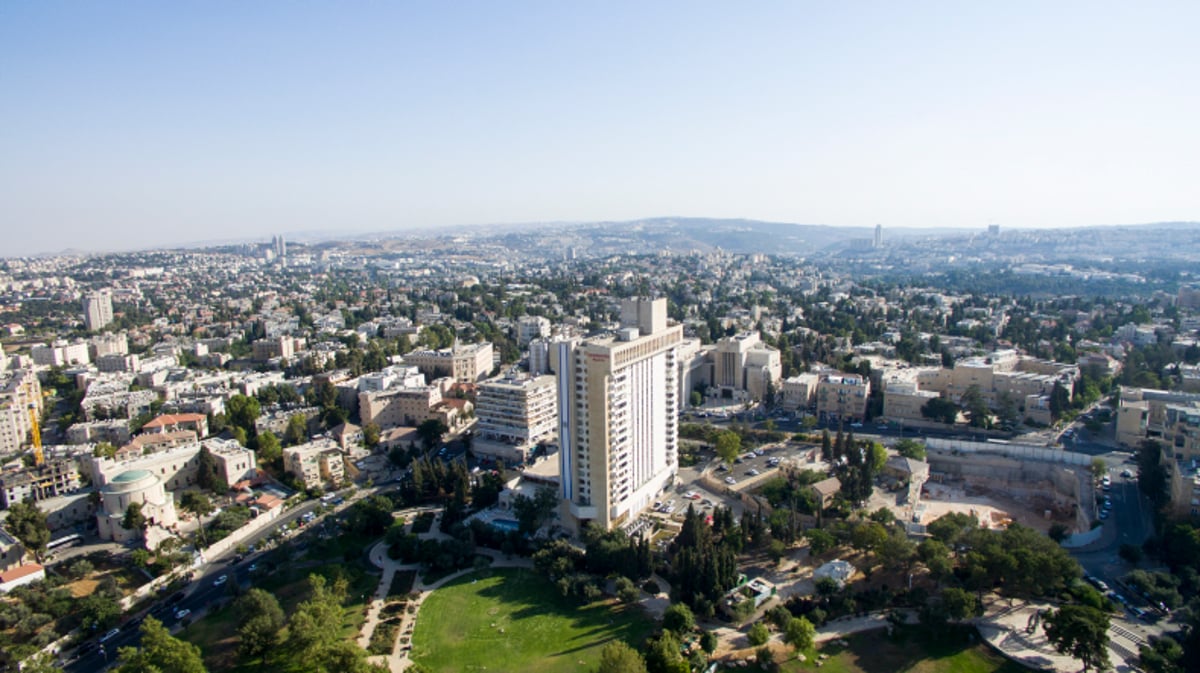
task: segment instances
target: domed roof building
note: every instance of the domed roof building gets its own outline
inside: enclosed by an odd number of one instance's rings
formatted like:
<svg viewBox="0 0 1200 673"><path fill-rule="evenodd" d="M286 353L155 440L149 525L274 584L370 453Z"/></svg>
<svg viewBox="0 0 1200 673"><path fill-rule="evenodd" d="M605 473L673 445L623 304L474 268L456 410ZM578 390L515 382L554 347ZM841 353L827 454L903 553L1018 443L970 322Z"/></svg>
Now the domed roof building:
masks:
<svg viewBox="0 0 1200 673"><path fill-rule="evenodd" d="M118 474L100 489L101 507L97 514L99 534L101 538L124 542L142 537L144 531L126 529L121 525L131 504L138 503L147 523L146 546L153 548L151 541L158 540L163 536L148 534L152 528L168 528L174 526L178 521L173 498L168 494L160 477L147 470L133 469Z"/></svg>

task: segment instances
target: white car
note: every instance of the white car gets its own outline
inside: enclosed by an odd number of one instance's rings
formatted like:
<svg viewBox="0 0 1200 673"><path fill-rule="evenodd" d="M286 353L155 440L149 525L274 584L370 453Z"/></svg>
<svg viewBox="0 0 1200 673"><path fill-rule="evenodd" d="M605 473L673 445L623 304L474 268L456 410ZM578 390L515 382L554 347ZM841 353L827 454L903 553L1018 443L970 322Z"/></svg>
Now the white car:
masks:
<svg viewBox="0 0 1200 673"><path fill-rule="evenodd" d="M191 613L190 609L184 609L176 612L174 616L177 621L181 621L190 615Z"/></svg>
<svg viewBox="0 0 1200 673"><path fill-rule="evenodd" d="M214 582L213 586L219 587L223 585L228 579L227 575L220 575Z"/></svg>
<svg viewBox="0 0 1200 673"><path fill-rule="evenodd" d="M103 643L111 639L119 634L120 630L119 628L114 628L99 638L99 642Z"/></svg>
<svg viewBox="0 0 1200 673"><path fill-rule="evenodd" d="M724 482L730 485L736 484L736 480L731 476L725 478Z"/></svg>

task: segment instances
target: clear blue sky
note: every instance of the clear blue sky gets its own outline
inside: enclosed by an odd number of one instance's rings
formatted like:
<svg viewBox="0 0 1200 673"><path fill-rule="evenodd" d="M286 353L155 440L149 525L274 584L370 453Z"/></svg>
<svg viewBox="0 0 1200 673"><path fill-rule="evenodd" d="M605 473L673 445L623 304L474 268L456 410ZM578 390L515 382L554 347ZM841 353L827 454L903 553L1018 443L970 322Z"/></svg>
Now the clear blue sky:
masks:
<svg viewBox="0 0 1200 673"><path fill-rule="evenodd" d="M1042 227L1200 219L1200 2L678 2L268 2L49 2L7 0L0 9L0 256L73 248L117 249L311 230L359 232L502 222L621 219L666 215L737 217L838 225Z"/></svg>

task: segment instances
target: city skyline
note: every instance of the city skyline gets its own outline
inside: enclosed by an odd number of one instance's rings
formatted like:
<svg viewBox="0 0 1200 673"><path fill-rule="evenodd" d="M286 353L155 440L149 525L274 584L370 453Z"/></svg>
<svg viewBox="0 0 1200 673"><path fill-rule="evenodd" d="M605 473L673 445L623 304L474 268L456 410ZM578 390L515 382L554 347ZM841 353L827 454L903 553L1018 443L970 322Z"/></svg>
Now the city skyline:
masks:
<svg viewBox="0 0 1200 673"><path fill-rule="evenodd" d="M182 5L6 5L0 25L0 54L8 94L0 105L0 210L8 255L76 250L126 250L317 231L346 235L504 223L617 221L674 215L863 227L1032 228L1196 220L1200 199L1190 187L1200 138L1188 115L1199 98L1189 74L1197 52L1188 32L1200 9L1185 3L1099 8L1081 3L1014 3L1000 7L779 4L756 6L752 15L704 4L557 6L552 4L322 7L275 3Z"/></svg>

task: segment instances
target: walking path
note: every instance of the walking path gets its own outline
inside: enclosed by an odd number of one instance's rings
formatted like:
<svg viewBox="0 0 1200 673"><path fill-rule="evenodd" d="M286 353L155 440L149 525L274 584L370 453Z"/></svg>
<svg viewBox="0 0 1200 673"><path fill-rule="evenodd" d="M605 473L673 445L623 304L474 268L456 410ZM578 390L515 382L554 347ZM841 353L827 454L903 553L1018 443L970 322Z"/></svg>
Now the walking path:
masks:
<svg viewBox="0 0 1200 673"><path fill-rule="evenodd" d="M471 572L475 572L474 568L459 570L427 584L420 575L420 564L407 564L388 558L386 542L380 541L371 548L369 555L370 562L383 570L383 575L370 604L358 638L358 644L364 648L368 646L376 628L380 622L381 611L388 603L388 595L395 573L408 570L418 573L412 589L415 598L410 601L401 615L396 641L390 654L369 656L369 661L387 666L392 673L399 673L407 669L411 662L408 657L411 647L411 639L420 606L432 591ZM477 548L475 553L492 557L491 568L533 568L532 560L524 557L510 557L498 551L484 548ZM446 540L452 537L439 531L438 526L441 514L439 510L431 531L418 535L422 539ZM408 520L409 527L415 511L399 513Z"/></svg>

